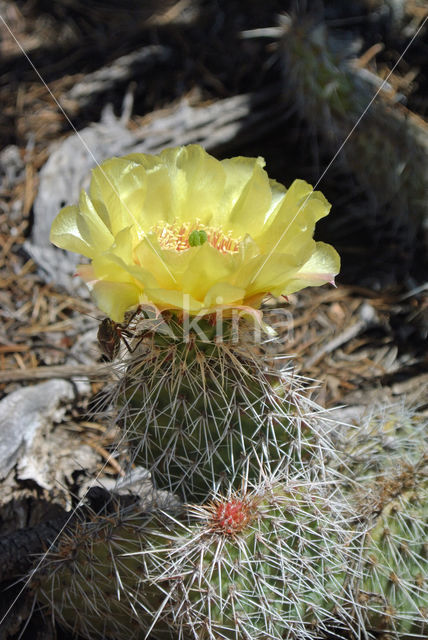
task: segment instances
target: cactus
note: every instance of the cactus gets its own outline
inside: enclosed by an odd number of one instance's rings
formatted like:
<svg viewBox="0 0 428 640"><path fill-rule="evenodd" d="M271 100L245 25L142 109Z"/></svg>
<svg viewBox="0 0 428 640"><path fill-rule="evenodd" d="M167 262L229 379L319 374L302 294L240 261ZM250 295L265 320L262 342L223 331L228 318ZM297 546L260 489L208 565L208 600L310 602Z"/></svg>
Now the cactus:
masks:
<svg viewBox="0 0 428 640"><path fill-rule="evenodd" d="M332 437L336 455L328 464L335 467L350 483L354 482L369 484L380 475L384 475L386 471L405 462L411 464L416 463L428 448L428 427L426 417L403 402L387 406L378 406L361 416L356 426L342 424L340 428L335 430Z"/></svg>
<svg viewBox="0 0 428 640"><path fill-rule="evenodd" d="M428 181L425 169L428 158L428 133L427 124L404 107L385 96L382 92L374 99L383 79L358 66L348 53L343 40L328 31L324 23L315 19L312 15L285 15L280 18L283 32L280 44L284 68L285 98L293 100L299 114L332 152L336 153L346 140L340 156L346 168L356 175L375 211L387 217L390 231L402 231L401 241L406 240L407 251L412 252L418 229L428 223L428 210L426 196ZM386 90L393 91L387 84Z"/></svg>
<svg viewBox="0 0 428 640"><path fill-rule="evenodd" d="M57 621L85 638L144 639L149 632L153 638L212 639L270 638L274 640L329 637L330 632L347 639L356 634L386 633L388 638L424 637L427 632L427 545L428 540L426 425L418 415L402 406L370 416L359 427L344 431L340 455L329 461L333 473L327 482L312 482L309 471L282 479L259 466L259 482L247 482L244 469L240 491L231 482L225 494L217 493L204 505L191 505L178 517L160 512L142 513L134 508L111 510L81 521L63 535L55 550L49 553L33 583L40 603L49 604ZM348 475L333 472L335 465Z"/></svg>
<svg viewBox="0 0 428 640"><path fill-rule="evenodd" d="M189 506L190 522L179 531L168 547L158 552L158 572L152 579L162 586L169 597L164 607L181 637L189 637L195 640L209 639L283 639L322 638L330 630L339 633L350 629L354 605L350 587L357 556L353 552L354 546L345 514L346 510L321 483L313 484L303 477L290 477L286 481L274 480L269 476L250 490L246 487L237 492L231 487L225 497L217 494L205 505Z"/></svg>
<svg viewBox="0 0 428 640"><path fill-rule="evenodd" d="M113 158L94 169L88 194L82 191L78 206L63 207L53 223L50 238L58 246L83 253L92 263L79 266L79 273L89 284L99 306L109 317L100 329L104 352L112 358L122 337L131 357L118 365L119 384L112 398L112 405L123 405L118 420L130 437L136 436L136 460L151 471L157 487L179 491L186 500L204 499L213 488L217 489L225 478L235 478L239 487L241 470L256 452L258 460L291 461L323 447L322 439L303 424L305 408L297 406L291 373L266 371L266 363L253 355L248 345L233 344L233 315L255 316L261 323L259 308L266 294L285 295L309 286L333 283L341 262L333 246L312 239L316 222L329 213L330 203L303 180L295 180L288 189L267 176L262 158L240 157L218 161L198 145L165 149L157 156L136 153L122 158ZM156 309L152 326L138 322L142 305ZM189 321L187 332L178 320Z"/></svg>
<svg viewBox="0 0 428 640"><path fill-rule="evenodd" d="M428 435L426 418L403 404L381 409L364 418L358 428L351 427L343 431L338 446L341 451L337 459L340 469L348 478L343 487L354 503L354 509L359 515L359 525L364 531L361 550L363 578L355 583L357 597L369 629L387 633L389 638L399 638L412 634L424 637L428 631L428 463Z"/></svg>
<svg viewBox="0 0 428 640"><path fill-rule="evenodd" d="M360 511L369 524L363 547L363 570L365 576L359 586L358 597L365 610L369 628L389 633L391 637L399 637L411 634L426 636L428 629L428 457L426 453L416 464L402 463L383 476L376 479L376 484L361 498Z"/></svg>
<svg viewBox="0 0 428 640"><path fill-rule="evenodd" d="M166 324L169 334L154 332L147 334L138 351L128 354L125 367L113 392L113 404L122 406L118 419L126 434L126 438L134 445L136 461L150 470L158 488L180 491L185 500L199 501L231 479L235 479L235 486L240 487L242 469L247 468L251 477L256 477L261 460L274 465L300 464L303 459L308 466L315 458L317 468L322 466L325 451L329 449L329 440L321 418L315 419L314 414L320 409L303 397L303 391L294 372L278 365L274 368L267 358L253 352L256 344L233 338L233 322L224 320L222 340L215 340L216 327L205 320L198 323L206 338L191 330L187 340L183 340L183 325L169 313ZM142 331L137 321L134 332L136 344ZM304 420L309 413L312 420Z"/></svg>
<svg viewBox="0 0 428 640"><path fill-rule="evenodd" d="M113 502L113 509L82 518L60 537L55 549L48 553L42 568L33 579L33 588L40 603L49 605L54 619L66 628L86 639L98 638L143 640L148 637L161 640L220 638L238 640L246 638L279 640L323 637L328 630L338 633L352 626L354 604L352 598L353 567L357 566L356 547L349 530L347 506L336 499L326 484L310 482L303 474L282 480L269 474L251 489L246 486L237 492L230 486L226 497L217 493L206 505L187 505L187 514L155 510L148 514Z"/></svg>
<svg viewBox="0 0 428 640"><path fill-rule="evenodd" d="M192 504L177 515L154 505L149 513L130 507L98 512L73 524L47 556L34 586L38 600L50 605L56 619L86 638L176 638L180 640L295 640L334 637L370 637L371 629L401 636L424 628L424 547L420 537L426 531L424 449L421 430L395 420L366 423L362 450L361 433L337 442L338 457L330 436L335 421L325 420L292 371L263 353L235 317L242 311L263 325L258 307L267 291L279 296L333 280L340 263L334 248L311 239L315 222L328 212L329 204L305 182L295 181L289 190L268 179L261 159L236 158L221 164L197 146L167 150L157 157L138 154L109 161L95 170L89 195L82 193L78 207L65 207L54 222L51 237L60 246L85 253L92 263L79 267L101 309L109 315L99 331L104 350L118 376L109 397L117 420L134 452L134 460L151 471L156 489L175 491ZM339 124L332 134L343 131L356 109L354 78L335 68L321 47L319 80L324 84L321 94ZM317 40L305 29L290 33L289 43L310 48ZM144 305L156 305L155 317L148 317ZM327 91L330 77L338 90ZM387 449L393 433L393 456ZM310 58L302 51L302 65Z"/></svg>
<svg viewBox="0 0 428 640"><path fill-rule="evenodd" d="M149 570L150 556L147 552L151 545L159 545L170 526L170 522L162 514L161 507L177 512L177 503L165 498L159 502L159 493L151 511L142 511L137 504L126 505L120 500L113 498L108 508L97 512L89 509L77 514L69 525L60 535L55 545L43 556L39 569L30 578L35 597L42 608L48 608L53 619L63 627L85 639L144 640L148 629L151 625L157 608L161 608L163 593L146 580ZM173 640L174 636L167 623L158 619L156 632L152 637L157 640Z"/></svg>

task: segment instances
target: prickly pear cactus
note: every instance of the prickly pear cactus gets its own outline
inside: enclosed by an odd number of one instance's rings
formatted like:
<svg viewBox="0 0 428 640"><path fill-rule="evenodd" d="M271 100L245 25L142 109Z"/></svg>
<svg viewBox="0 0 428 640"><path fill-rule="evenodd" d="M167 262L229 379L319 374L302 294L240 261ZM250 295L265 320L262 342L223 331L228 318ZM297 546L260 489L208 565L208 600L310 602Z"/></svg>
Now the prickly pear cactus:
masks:
<svg viewBox="0 0 428 640"><path fill-rule="evenodd" d="M205 505L187 505L187 514L165 506L150 513L113 503L109 511L82 517L61 535L55 549L50 550L32 581L35 596L40 604L48 607L55 621L85 639L142 640L148 637L158 640L221 638L239 640L246 638L279 640L323 637L323 632L349 630L353 618L352 583L358 563L357 546L349 527L348 505L335 499L327 484L313 483L303 475L282 480L260 470L264 479L251 489L247 487L235 492L231 486L226 496L216 495Z"/></svg>
<svg viewBox="0 0 428 640"><path fill-rule="evenodd" d="M415 464L403 463L378 479L359 507L370 525L364 541L363 562L364 578L361 583L358 595L359 601L363 604L369 628L387 633L392 637L399 637L414 633L426 638L428 631L428 453Z"/></svg>
<svg viewBox="0 0 428 640"><path fill-rule="evenodd" d="M198 145L167 149L157 156L138 154L108 160L94 170L88 195L82 191L78 206L64 207L52 225L51 240L58 246L85 254L91 263L79 266L79 275L88 282L98 306L108 317L100 329L104 353L114 361L117 384L110 396L110 406L116 408L115 416L134 452L134 460L151 472L156 488L173 490L187 500L200 503L223 488L224 500L216 497L211 505L193 507L203 523L169 517L169 525L138 519L133 529L124 518L84 524L76 548L59 547L60 563L47 562L46 585L40 592L70 628L78 616L77 630L121 639L132 633L139 639L141 631L156 638L174 629L178 638L246 639L316 638L331 622L340 628L352 606L349 575L353 575L354 558L342 508L313 481L325 477L324 458L330 450L329 427L318 421L321 409L307 399L295 374L261 356L250 342L235 337L235 318L254 318L256 327L264 328L260 308L265 295L286 296L305 287L333 283L341 262L333 246L313 240L315 223L331 209L324 196L302 180L295 180L288 189L268 177L262 158L232 158L219 162ZM287 483L274 481L271 473L286 474L303 473ZM146 307L155 312L147 318ZM254 485L254 492L241 488Z"/></svg>
<svg viewBox="0 0 428 640"><path fill-rule="evenodd" d="M125 372L114 392L114 402L122 405L120 420L129 441L134 444L136 461L150 470L158 488L181 492L185 500L199 501L232 479L239 488L243 470L252 477L257 476L261 461L274 466L281 462L284 466L304 460L308 466L316 456L317 467L322 467L323 453L329 446L327 435L323 433L322 420L314 417L314 406L304 398L297 377L289 370L270 367L266 359L253 353L254 345L233 340L232 323L223 322L222 340L209 339L216 329L206 321L199 323L208 337L204 340L197 334L191 332L187 341L182 339L183 327L177 319L170 315L167 326L174 336L154 333L147 337L140 353L129 354ZM305 421L305 413L312 413L312 420ZM137 323L135 335L140 333Z"/></svg>
<svg viewBox="0 0 428 640"><path fill-rule="evenodd" d="M239 640L244 638L280 640L284 639L320 638L328 629L339 632L348 627L353 607L351 590L347 587L358 557L353 554L353 543L344 509L324 487L312 484L301 477L282 482L266 479L252 490L231 491L224 497L217 495L204 506L189 506L190 522L178 532L167 551L161 550L158 559L158 573L152 577L169 592L165 608L181 636L195 639L216 638Z"/></svg>
<svg viewBox="0 0 428 640"><path fill-rule="evenodd" d="M334 430L333 441L334 447L337 451L336 456L328 464L338 469L343 475L343 479L350 482L360 482L369 483L379 475L383 476L387 470L399 466L404 462L412 464L417 462L428 449L428 424L426 416L402 402L391 405L374 407L371 411L365 411L355 425L342 425Z"/></svg>

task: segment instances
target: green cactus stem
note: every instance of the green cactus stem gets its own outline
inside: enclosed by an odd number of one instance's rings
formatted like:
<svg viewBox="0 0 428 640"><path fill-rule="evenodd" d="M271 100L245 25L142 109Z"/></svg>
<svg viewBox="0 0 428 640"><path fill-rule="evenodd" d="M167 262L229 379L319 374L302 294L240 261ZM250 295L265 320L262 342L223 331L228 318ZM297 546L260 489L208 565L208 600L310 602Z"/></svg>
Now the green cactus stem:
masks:
<svg viewBox="0 0 428 640"><path fill-rule="evenodd" d="M349 585L357 562L343 504L339 504L331 493L319 484L315 485L301 478L291 478L285 483L267 478L252 490L230 491L223 497L217 494L206 505L189 507L190 522L179 531L168 547L158 552L158 571L152 578L168 592L168 601L164 604L180 638L189 637L195 640L219 639L236 640L255 640L312 639L324 637L332 629L342 637L352 628L354 603Z"/></svg>
<svg viewBox="0 0 428 640"><path fill-rule="evenodd" d="M428 633L428 452L414 464L398 463L383 476L379 475L369 491L360 495L359 511L369 525L363 544L363 566L364 578L359 586L358 598L363 607L370 629L387 634L389 638L416 637L426 637Z"/></svg>
<svg viewBox="0 0 428 640"><path fill-rule="evenodd" d="M357 427L347 426L337 431L336 445L339 451L333 463L343 475L342 489L353 502L358 516L358 525L364 532L361 551L363 579L355 582L356 593L367 628L392 640L409 637L425 637L428 633L427 619L428 607L428 433L426 416L402 404L379 408L363 416Z"/></svg>
<svg viewBox="0 0 428 640"><path fill-rule="evenodd" d="M154 506L152 512L143 511L135 504L127 507L113 500L109 509L101 512L87 511L74 519L72 525L63 531L54 547L43 556L38 570L31 574L31 584L38 604L62 627L87 640L144 640L164 599L162 591L148 581L150 558L148 551L151 546L163 544L163 536L170 531L170 521L163 516L159 508L169 509L168 499ZM170 630L170 625L159 618L152 636L153 640L175 640L177 636ZM177 512L177 502L173 506Z"/></svg>
<svg viewBox="0 0 428 640"><path fill-rule="evenodd" d="M260 461L273 465L308 464L315 460L318 467L322 464L324 450L330 446L326 430L316 418L317 407L303 397L301 385L293 370L274 365L257 350L257 344L235 339L233 321L223 320L221 340L216 338L216 328L207 320L199 321L205 337L192 330L183 340L183 325L176 316L169 315L165 324L168 333L146 332L144 341L134 353L126 353L124 362L119 362L118 383L112 394L112 404L121 406L118 419L134 449L137 463L149 469L158 488L179 492L186 501L201 501L212 491L234 479L236 488L240 486L242 469L246 469L251 478L257 477ZM136 335L141 331L137 324Z"/></svg>

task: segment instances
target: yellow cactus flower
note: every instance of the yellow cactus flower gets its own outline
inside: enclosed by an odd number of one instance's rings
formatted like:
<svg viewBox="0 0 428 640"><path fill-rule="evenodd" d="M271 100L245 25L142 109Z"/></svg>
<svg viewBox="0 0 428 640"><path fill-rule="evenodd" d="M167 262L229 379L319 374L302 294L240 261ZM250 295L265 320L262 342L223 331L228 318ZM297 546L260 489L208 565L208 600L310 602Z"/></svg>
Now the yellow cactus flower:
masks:
<svg viewBox="0 0 428 640"><path fill-rule="evenodd" d="M330 205L323 195L301 180L297 180L287 189L267 176L262 158L239 157L218 161L198 145L166 149L158 155L133 154L120 158L112 158L93 170L89 193L81 192L78 206L68 206L62 209L53 222L50 239L56 246L86 255L92 263L80 267L78 273L89 284L98 307L115 321L121 322L127 310L138 304L151 303L160 310L177 309L192 315L211 313L220 307L258 307L266 294L286 295L308 286L316 286L333 281L341 266L338 254L330 245L312 240L316 221L328 214Z"/></svg>

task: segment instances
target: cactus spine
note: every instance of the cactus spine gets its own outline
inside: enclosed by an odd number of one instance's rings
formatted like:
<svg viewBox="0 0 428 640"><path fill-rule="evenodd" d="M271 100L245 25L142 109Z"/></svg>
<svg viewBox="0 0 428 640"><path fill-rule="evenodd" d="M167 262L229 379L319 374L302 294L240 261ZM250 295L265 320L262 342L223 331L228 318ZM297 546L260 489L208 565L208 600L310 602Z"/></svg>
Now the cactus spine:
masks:
<svg viewBox="0 0 428 640"><path fill-rule="evenodd" d="M233 314L239 309L254 317L265 294L283 295L334 280L341 263L335 248L312 239L316 221L328 214L330 204L306 182L296 180L288 190L266 176L262 159L236 158L218 162L197 145L164 150L158 157L139 154L109 160L94 171L89 195L82 192L78 205L63 208L54 222L50 238L59 246L84 253L92 262L79 268L100 306L110 317L100 326L104 352L113 359L122 340L127 349L116 365L118 382L109 399L134 453L134 460L151 471L156 489L175 491L193 504L181 518L166 513L116 510L98 513L73 527L47 559L45 576L40 575L38 599L50 603L60 621L87 638L111 636L112 640L173 637L183 640L293 640L321 638L330 632L352 633L355 619L363 619L361 599L369 577L363 550L365 576L361 577L354 541L363 536L358 527L351 533L345 495L356 482L354 477L339 492L337 466L330 475L324 459L334 459L330 438L318 408L308 401L293 374L256 352L256 345L234 332ZM380 506L353 519L362 524L371 559L378 539L387 533L380 525L379 513L392 529L390 497L414 500L405 493L420 487L403 481L401 490L383 492ZM320 77L333 114L352 110L357 92L352 80L347 79L342 94L329 90L329 73L340 85L341 75L323 58ZM154 318L146 317L143 304L159 305ZM412 570L403 580L417 584L421 577ZM391 585L382 581L379 596ZM396 610L401 603L389 597Z"/></svg>
<svg viewBox="0 0 428 640"><path fill-rule="evenodd" d="M63 535L55 551L50 552L34 584L39 602L50 604L55 619L65 627L88 639L101 638L142 640L149 636L161 640L179 638L191 640L215 639L240 640L246 638L257 640L268 637L274 640L310 638L320 638L332 628L337 633L351 626L354 604L349 579L357 565L356 547L350 532L347 507L333 496L327 486L309 481L303 474L283 479L269 474L252 488L236 491L230 486L227 495L215 494L207 504L187 506L187 515L155 511L146 515L135 508L119 508L107 514L94 514Z"/></svg>
<svg viewBox="0 0 428 640"><path fill-rule="evenodd" d="M86 521L63 538L55 553L49 555L37 588L39 601L50 604L58 621L87 638L100 637L144 639L149 631L154 638L207 639L322 638L332 631L348 638L354 633L387 632L392 639L426 632L427 519L426 424L408 409L395 408L364 419L359 428L337 429L336 451L329 443L316 412L302 420L300 431L286 431L291 452L283 463L281 443L265 452L254 444L255 431L250 422L239 421L241 451L248 455L233 467L235 452L226 445L218 466L202 456L203 473L186 486L187 493L206 490L199 482L208 465L211 481L220 486L221 471L233 470L208 503L191 505L179 519L124 511ZM172 395L165 396L164 384L174 383L203 402L198 382L222 370L222 380L230 381L232 367L238 368L241 386L248 377L242 344L229 346L212 342L174 343L152 333L139 354L129 354L119 392L124 394L125 427L137 438L151 400L151 418L172 406ZM303 400L291 403L278 392L275 399L287 407L287 424L297 425L293 414L302 414ZM155 478L170 487L179 477L168 480L170 466L178 473L179 466L172 455L162 472L152 463ZM270 393L281 377L265 364L263 393ZM135 444L139 460L151 448L150 419L145 427L146 450ZM173 429L185 419L185 413L170 413L166 424ZM184 450L189 459L198 454L201 435L191 453ZM155 370L158 379L145 390L145 374L152 382ZM213 361L222 352L221 368L214 368ZM201 351L208 363L201 374ZM210 416L214 427L223 418ZM179 351L178 364L169 353ZM142 392L146 402L140 406Z"/></svg>
<svg viewBox="0 0 428 640"><path fill-rule="evenodd" d="M376 484L364 498L361 508L370 525L364 541L364 578L361 583L358 594L360 602L364 604L369 627L389 634L393 637L399 637L409 634L427 634L428 628L428 456L424 455L416 464L402 464L384 476L378 478Z"/></svg>
<svg viewBox="0 0 428 640"><path fill-rule="evenodd" d="M152 512L142 511L137 505L125 506L119 501L113 501L113 508L98 513L86 510L61 535L57 543L43 559L40 571L32 578L32 587L39 603L49 609L54 620L63 627L86 639L144 640L163 599L162 591L148 581L150 558L149 550L152 545L160 546L169 527L169 521L162 517L159 504ZM175 638L168 624L158 619L156 630L152 637L158 640L171 640ZM169 507L165 501L164 508Z"/></svg>
<svg viewBox="0 0 428 640"><path fill-rule="evenodd" d="M251 478L257 477L260 461L273 465L300 464L303 459L307 465L316 456L318 466L322 466L323 450L329 447L328 438L320 425L312 420L305 421L305 412L312 412L309 402L302 399L298 381L291 372L270 366L265 358L253 354L254 345L234 340L232 322L224 321L220 341L215 338L215 327L206 321L199 322L208 338L202 339L194 332L190 332L187 340L182 340L183 326L176 318L168 317L168 328L173 332L172 336L153 332L147 335L138 353L130 354L125 373L114 393L115 401L122 405L120 421L134 447L136 461L150 470L154 481L159 488L180 492L184 500L201 501L212 491L234 479L236 488L240 486L242 470L246 468Z"/></svg>
<svg viewBox="0 0 428 640"><path fill-rule="evenodd" d="M189 637L193 639L222 638L230 640L270 638L276 640L287 638L319 638L333 626L337 632L349 626L353 606L351 593L346 584L345 576L356 564L343 507L319 484L315 485L302 478L295 477L283 482L266 478L252 490L231 491L225 496L216 495L206 505L190 507L190 521L166 551L161 550L159 561L160 573L153 578L169 590L169 600L166 606L180 637Z"/></svg>

